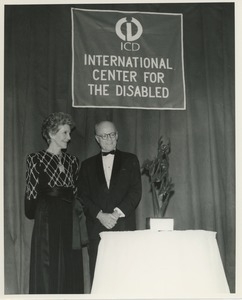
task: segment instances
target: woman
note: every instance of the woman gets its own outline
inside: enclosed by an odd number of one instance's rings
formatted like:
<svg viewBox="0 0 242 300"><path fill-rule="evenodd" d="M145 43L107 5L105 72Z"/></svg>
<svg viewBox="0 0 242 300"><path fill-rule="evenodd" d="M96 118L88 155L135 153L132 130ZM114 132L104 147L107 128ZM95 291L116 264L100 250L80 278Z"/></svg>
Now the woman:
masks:
<svg viewBox="0 0 242 300"><path fill-rule="evenodd" d="M25 214L30 219L35 219L32 237L31 248L30 271L30 280L29 293L34 294L76 294L84 292L82 254L81 249L74 249L77 243L73 238L73 231L79 226L75 226L74 221L83 217L82 211L77 215L76 210L78 203L75 199L77 190L76 184L77 180L79 163L77 158L63 151L67 148L68 143L71 139L70 135L74 125L70 115L60 112L52 114L44 120L42 127L42 135L46 140L48 145L47 149L28 155L27 159L26 182L25 205ZM81 235L76 235L78 239Z"/></svg>

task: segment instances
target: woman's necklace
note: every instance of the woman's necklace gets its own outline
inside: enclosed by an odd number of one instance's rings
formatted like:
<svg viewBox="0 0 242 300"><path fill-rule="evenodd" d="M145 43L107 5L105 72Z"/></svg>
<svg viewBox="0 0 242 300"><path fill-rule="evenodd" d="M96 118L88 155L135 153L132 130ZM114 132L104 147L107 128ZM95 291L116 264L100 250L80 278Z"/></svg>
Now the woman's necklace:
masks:
<svg viewBox="0 0 242 300"><path fill-rule="evenodd" d="M59 154L55 153L48 148L46 151L49 153L56 156L54 157L57 157L57 164L58 168L61 173L65 173L65 169L63 164L62 162L62 158L63 156L61 151Z"/></svg>
<svg viewBox="0 0 242 300"><path fill-rule="evenodd" d="M58 167L61 173L63 173L61 172L65 173L64 165L62 163L62 153L57 155L58 159Z"/></svg>

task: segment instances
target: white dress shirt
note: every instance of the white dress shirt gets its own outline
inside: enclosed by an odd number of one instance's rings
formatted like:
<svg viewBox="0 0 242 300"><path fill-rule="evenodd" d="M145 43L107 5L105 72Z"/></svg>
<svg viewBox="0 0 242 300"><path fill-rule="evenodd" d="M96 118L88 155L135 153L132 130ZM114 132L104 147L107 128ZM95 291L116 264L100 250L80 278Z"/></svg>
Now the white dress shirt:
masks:
<svg viewBox="0 0 242 300"><path fill-rule="evenodd" d="M103 165L105 177L108 188L110 187L110 183L112 171L114 159L114 155L110 154L109 154L105 156L102 156Z"/></svg>

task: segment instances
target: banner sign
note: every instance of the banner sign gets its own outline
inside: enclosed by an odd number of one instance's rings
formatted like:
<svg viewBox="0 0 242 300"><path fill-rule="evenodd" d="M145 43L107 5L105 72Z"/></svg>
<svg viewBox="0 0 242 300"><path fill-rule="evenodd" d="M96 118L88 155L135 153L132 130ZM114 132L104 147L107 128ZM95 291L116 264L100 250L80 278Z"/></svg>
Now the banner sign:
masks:
<svg viewBox="0 0 242 300"><path fill-rule="evenodd" d="M182 14L160 13L125 11L92 10L72 8L71 12L72 18L72 95L73 107L129 108L140 109L168 109L185 110L185 86L183 52L183 24Z"/></svg>

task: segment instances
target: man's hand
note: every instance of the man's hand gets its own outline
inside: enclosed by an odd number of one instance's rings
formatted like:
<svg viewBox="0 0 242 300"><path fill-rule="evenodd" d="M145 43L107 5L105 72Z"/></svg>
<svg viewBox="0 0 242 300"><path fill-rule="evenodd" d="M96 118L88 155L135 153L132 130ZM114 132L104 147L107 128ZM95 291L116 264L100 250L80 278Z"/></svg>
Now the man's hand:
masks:
<svg viewBox="0 0 242 300"><path fill-rule="evenodd" d="M114 210L112 214L113 218L114 217L117 221L119 217L120 217L118 212Z"/></svg>
<svg viewBox="0 0 242 300"><path fill-rule="evenodd" d="M108 229L111 229L116 225L118 217L116 217L116 214L112 213L114 214L104 213L100 211L97 216L97 218L101 223L102 225Z"/></svg>

